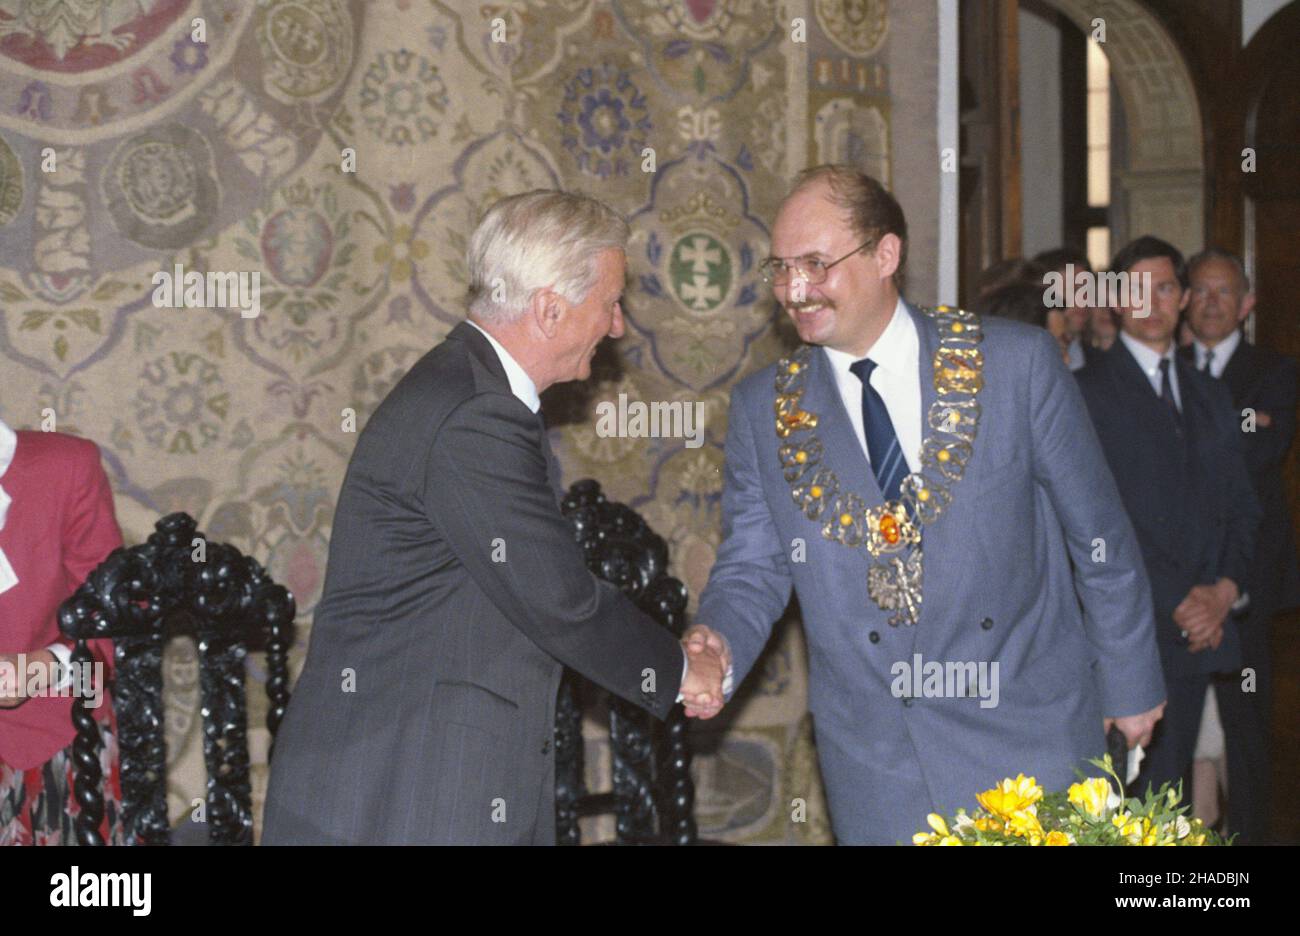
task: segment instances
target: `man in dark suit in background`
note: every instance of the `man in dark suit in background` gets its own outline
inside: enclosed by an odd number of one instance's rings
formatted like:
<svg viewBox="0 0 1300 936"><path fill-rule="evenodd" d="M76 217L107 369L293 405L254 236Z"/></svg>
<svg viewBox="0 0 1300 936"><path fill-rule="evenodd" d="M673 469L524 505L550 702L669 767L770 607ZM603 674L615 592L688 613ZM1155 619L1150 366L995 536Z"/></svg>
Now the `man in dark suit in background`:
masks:
<svg viewBox="0 0 1300 936"><path fill-rule="evenodd" d="M1127 274L1131 287L1147 281L1146 289L1115 303L1120 314L1120 335L1115 343L1076 374L1126 509L1134 524L1152 587L1157 637L1168 693L1168 706L1150 746L1136 790L1184 780L1184 797L1190 802L1190 772L1207 687L1213 673L1240 673L1241 653L1236 624L1231 619L1248 581L1260 514L1242 453L1241 431L1226 388L1176 356L1174 338L1180 315L1188 300L1184 259L1174 247L1153 237L1142 237L1123 248L1112 261L1111 272Z"/></svg>
<svg viewBox="0 0 1300 936"><path fill-rule="evenodd" d="M1240 328L1254 306L1255 298L1240 259L1226 251L1210 247L1188 262L1191 295L1186 318L1195 337L1192 345L1179 351L1196 369L1222 381L1231 394L1242 433L1248 471L1263 512L1256 551L1246 586L1250 605L1240 622L1243 674L1255 678L1246 684L1241 673L1216 680L1216 699L1227 740L1229 829L1244 844L1266 844L1270 837L1272 667L1269 623L1276 611L1300 605L1300 576L1282 471L1296 429L1297 361L1246 342Z"/></svg>
<svg viewBox="0 0 1300 936"><path fill-rule="evenodd" d="M590 573L559 506L558 476L539 410L538 394L555 382L586 379L599 342L621 335L627 223L597 200L558 192L538 191L504 199L489 210L469 243L469 318L413 366L378 408L359 437L337 504L323 596L315 613L307 659L277 739L266 800L264 844L553 844L555 835L553 737L557 691L564 665L663 720L679 697L707 718L722 697L722 660L700 640L688 654L675 637Z"/></svg>

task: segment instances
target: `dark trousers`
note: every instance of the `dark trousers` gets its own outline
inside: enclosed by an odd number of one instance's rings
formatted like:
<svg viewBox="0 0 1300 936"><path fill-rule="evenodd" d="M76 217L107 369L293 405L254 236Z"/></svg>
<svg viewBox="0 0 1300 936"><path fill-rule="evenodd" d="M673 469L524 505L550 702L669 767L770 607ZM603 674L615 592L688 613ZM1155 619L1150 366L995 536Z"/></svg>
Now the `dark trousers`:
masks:
<svg viewBox="0 0 1300 936"><path fill-rule="evenodd" d="M1163 718L1158 722L1136 783L1129 792L1140 797L1145 794L1148 786L1157 789L1166 782L1176 787L1181 781L1183 789L1182 805L1191 805L1191 769L1204 705L1205 693L1211 678L1209 674L1173 675L1166 672L1167 703Z"/></svg>
<svg viewBox="0 0 1300 936"><path fill-rule="evenodd" d="M1227 674L1214 679L1219 712L1225 736L1228 775L1228 829L1237 835L1236 844L1270 844L1272 760L1271 753L1272 674L1269 617L1252 615L1240 628L1244 669L1254 673L1253 687L1241 673Z"/></svg>

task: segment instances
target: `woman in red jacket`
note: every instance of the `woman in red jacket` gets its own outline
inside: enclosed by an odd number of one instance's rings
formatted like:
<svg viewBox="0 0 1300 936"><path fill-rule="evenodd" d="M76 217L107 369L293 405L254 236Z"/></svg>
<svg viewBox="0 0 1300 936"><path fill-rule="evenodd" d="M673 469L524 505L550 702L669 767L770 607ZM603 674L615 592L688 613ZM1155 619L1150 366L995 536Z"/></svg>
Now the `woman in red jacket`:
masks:
<svg viewBox="0 0 1300 936"><path fill-rule="evenodd" d="M70 718L73 692L87 696L104 740L101 759L105 818L99 830L108 843L121 843L120 794L115 722L108 692L113 667L112 645L107 639L89 642L96 663L93 683L68 667L72 645L57 629L57 608L122 540L114 515L111 490L94 442L57 433L14 431L0 421L0 844L76 844L73 821L79 809L73 796L71 747L74 731Z"/></svg>

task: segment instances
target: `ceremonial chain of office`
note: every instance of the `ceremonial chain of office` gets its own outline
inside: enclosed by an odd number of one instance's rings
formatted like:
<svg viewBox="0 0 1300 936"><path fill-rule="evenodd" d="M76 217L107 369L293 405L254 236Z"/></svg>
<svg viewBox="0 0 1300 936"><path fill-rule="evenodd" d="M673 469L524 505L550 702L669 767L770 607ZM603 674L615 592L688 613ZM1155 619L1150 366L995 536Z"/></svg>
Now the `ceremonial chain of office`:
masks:
<svg viewBox="0 0 1300 936"><path fill-rule="evenodd" d="M823 463L823 446L816 432L819 416L799 407L812 346L806 344L778 362L775 381L776 434L785 441L779 448L780 461L794 501L809 520L823 520L822 535L850 547L864 546L873 561L868 572L868 594L882 610L891 611L890 625L915 625L921 611L923 562L920 524L933 524L952 502L954 485L960 480L971 455L980 415L977 396L982 386L983 356L978 346L983 336L978 316L949 306L922 310L937 323L941 339L933 360L934 384L938 397L931 405L927 417L929 433L922 442L921 470L908 474L901 483L900 497L868 509L861 495L842 490L837 474Z"/></svg>

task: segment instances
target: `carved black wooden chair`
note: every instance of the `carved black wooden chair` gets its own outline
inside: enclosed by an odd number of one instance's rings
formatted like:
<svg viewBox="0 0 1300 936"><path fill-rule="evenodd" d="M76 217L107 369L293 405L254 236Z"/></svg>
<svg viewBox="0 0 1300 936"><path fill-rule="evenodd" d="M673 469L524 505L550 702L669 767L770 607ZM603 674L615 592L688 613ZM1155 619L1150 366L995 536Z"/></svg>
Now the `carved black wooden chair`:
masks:
<svg viewBox="0 0 1300 936"><path fill-rule="evenodd" d="M272 581L260 564L231 545L207 542L188 513L173 513L161 519L145 544L114 550L59 609L61 632L77 642L71 660L88 666L92 660L86 641L103 637L114 641L116 674L112 690L119 735L124 835L129 844L168 844L170 831L167 817L162 662L164 644L171 636L188 633L198 642L207 786L206 812L210 844L253 844L253 826L245 696L245 658L249 648L267 650L268 728L273 740L289 700L288 656L296 607L291 593ZM77 840L83 845L104 845L98 830L104 814L99 729L83 699L74 697L74 794L81 809L76 821Z"/></svg>
<svg viewBox="0 0 1300 936"><path fill-rule="evenodd" d="M684 712L678 706L665 724L628 703L611 695L609 720L613 791L594 794L587 792L583 777L583 745L579 696L597 690L576 673L566 670L558 699L556 733L557 843L580 845L578 818L614 813L618 844L694 844L698 836L693 814L694 794ZM572 484L561 508L571 523L591 571L619 587L639 607L679 637L685 628L686 589L680 581L667 575L668 552L666 543L628 506L607 501L596 480L584 480Z"/></svg>

